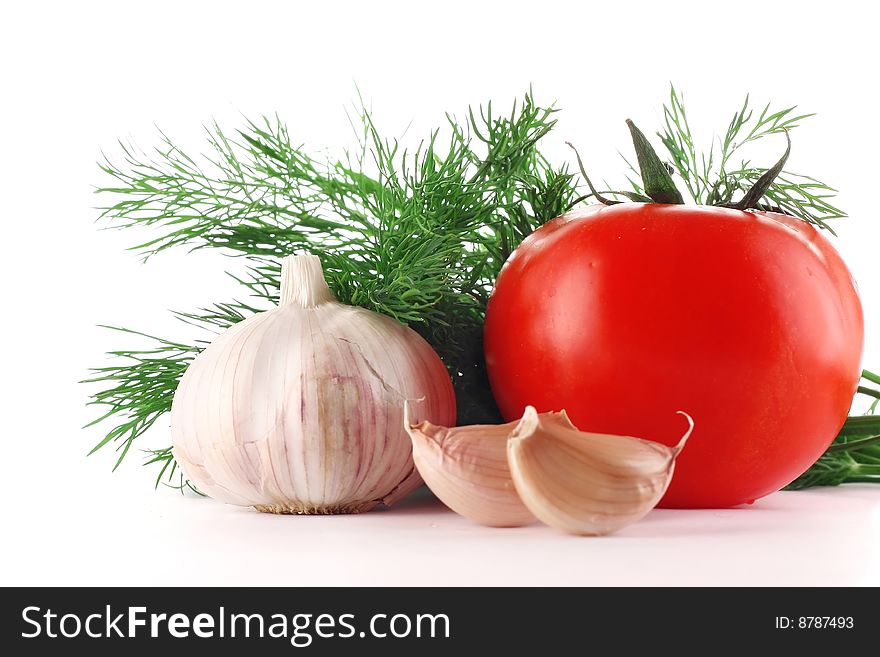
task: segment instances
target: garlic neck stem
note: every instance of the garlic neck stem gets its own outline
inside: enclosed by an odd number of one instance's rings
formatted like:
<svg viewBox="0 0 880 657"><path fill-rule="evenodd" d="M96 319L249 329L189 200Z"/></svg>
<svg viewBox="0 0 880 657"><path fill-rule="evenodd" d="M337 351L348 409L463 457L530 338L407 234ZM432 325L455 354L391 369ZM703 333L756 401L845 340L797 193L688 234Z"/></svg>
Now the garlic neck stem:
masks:
<svg viewBox="0 0 880 657"><path fill-rule="evenodd" d="M320 260L317 256L310 254L288 255L282 262L280 285L280 307L289 304L304 308L312 308L324 303L335 301L335 297L327 285Z"/></svg>

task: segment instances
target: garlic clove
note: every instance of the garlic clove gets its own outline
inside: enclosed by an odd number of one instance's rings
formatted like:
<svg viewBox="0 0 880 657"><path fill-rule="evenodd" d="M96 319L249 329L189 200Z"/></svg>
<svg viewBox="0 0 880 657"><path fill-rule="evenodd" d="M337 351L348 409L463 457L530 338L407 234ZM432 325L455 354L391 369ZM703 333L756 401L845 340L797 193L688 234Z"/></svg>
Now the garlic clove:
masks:
<svg viewBox="0 0 880 657"><path fill-rule="evenodd" d="M676 458L693 430L693 421L688 414L678 411L688 420L689 428L676 446L672 447L633 437L581 432L569 422L551 414L539 414L530 405L510 435L507 445L508 464L515 487L523 503L539 520L557 529L581 535L602 535L616 531L642 518L658 503L670 483Z"/></svg>
<svg viewBox="0 0 880 657"><path fill-rule="evenodd" d="M410 422L410 407L405 402L405 427L412 441L414 461L419 473L432 492L448 507L463 516L480 524L498 527L521 526L535 522L535 518L518 497L508 467L506 445L509 434L517 426L517 422L498 425L475 425L449 428L425 422L414 424Z"/></svg>

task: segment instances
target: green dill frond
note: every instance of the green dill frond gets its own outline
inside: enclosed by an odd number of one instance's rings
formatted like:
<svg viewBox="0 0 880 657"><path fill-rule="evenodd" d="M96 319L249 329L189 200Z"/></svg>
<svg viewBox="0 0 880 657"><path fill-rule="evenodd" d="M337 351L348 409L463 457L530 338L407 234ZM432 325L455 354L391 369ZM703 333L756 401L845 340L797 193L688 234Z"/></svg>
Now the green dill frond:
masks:
<svg viewBox="0 0 880 657"><path fill-rule="evenodd" d="M798 113L795 107L772 109L769 103L756 115L748 96L739 110L735 112L723 137L712 143L707 151L699 148L690 127L682 96L672 85L669 99L663 108L663 126L658 135L668 154L670 163L684 184L688 194L695 203L706 205L726 205L736 202L768 169L756 167L740 156L742 147L769 136L791 131L812 115ZM764 195L763 209L781 211L830 231L827 221L847 216L830 201L837 195L835 189L816 179L783 170ZM626 160L630 171L636 175L628 179L636 192L641 193L638 171Z"/></svg>
<svg viewBox="0 0 880 657"><path fill-rule="evenodd" d="M417 330L438 352L451 373L459 401L460 423L495 421L499 416L488 386L482 355L482 323L488 296L503 263L524 238L542 224L568 210L576 198L576 183L565 167L553 167L538 150L538 144L555 126L554 108L538 106L528 93L505 114L497 114L492 105L468 110L463 121L447 114L445 125L433 131L413 150L407 151L398 142L381 136L370 113L363 106L351 121L358 145L339 159L319 159L305 152L278 117L249 121L232 134L215 123L205 127L208 156L188 155L162 132L159 147L148 153L122 143L119 160L105 159L100 168L112 181L96 191L112 201L100 211L109 228L151 227L159 236L131 247L147 258L169 248L218 248L247 262L244 273L231 273L254 302L223 302L194 312L175 312L180 320L215 334L277 301L281 257L302 250L321 257L329 285L340 301L391 316ZM163 341L151 352L114 351L125 362L100 370L88 381L106 386L90 402L110 408L99 420L119 422L95 448L120 441L122 459L130 447L169 408L178 379L200 347ZM175 472L170 451L159 451L148 461Z"/></svg>
<svg viewBox="0 0 880 657"><path fill-rule="evenodd" d="M90 455L110 443L116 443L118 455L114 469L120 465L134 442L148 430L161 416L170 411L174 393L184 371L201 348L194 346L170 341L128 329L108 326L109 329L146 338L157 344L152 349L111 351L109 355L120 361L116 364L91 369L92 376L82 382L104 386L92 395L88 404L103 408L105 412L85 427L90 427L105 421L114 421L118 423L91 449Z"/></svg>
<svg viewBox="0 0 880 657"><path fill-rule="evenodd" d="M146 450L147 457L143 465L156 465L159 469L155 482L155 488L164 485L184 493L188 490L200 495L204 495L188 480L180 469L173 455L171 446L159 449Z"/></svg>

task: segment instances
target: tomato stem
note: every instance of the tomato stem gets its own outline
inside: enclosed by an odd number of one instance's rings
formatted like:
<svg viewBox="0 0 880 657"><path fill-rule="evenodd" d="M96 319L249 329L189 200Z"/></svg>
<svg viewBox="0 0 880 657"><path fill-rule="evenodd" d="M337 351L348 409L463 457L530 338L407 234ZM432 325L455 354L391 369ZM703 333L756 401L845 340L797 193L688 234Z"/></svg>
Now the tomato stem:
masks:
<svg viewBox="0 0 880 657"><path fill-rule="evenodd" d="M603 196L600 192L597 191L588 175L587 175L582 161L578 151L571 142L565 142L575 153L579 169L591 193L589 196L595 197L598 202L604 205L612 205L621 203L621 201L613 200Z"/></svg>
<svg viewBox="0 0 880 657"><path fill-rule="evenodd" d="M626 122L631 134L643 182L643 188L646 194L656 203L669 204L684 204L684 199L673 181L670 171L657 154L645 136L637 127L632 120L627 118Z"/></svg>
<svg viewBox="0 0 880 657"><path fill-rule="evenodd" d="M666 204L684 204L684 199L673 181L672 174L677 168L662 161L646 137L631 119L627 119L626 123L630 131L636 153L642 183L641 188L646 193L616 191L598 192L586 172L578 151L569 141L565 143L575 151L579 169L591 193L578 199L578 202L590 197L595 197L597 201L605 205L620 204L622 201L605 197L604 193L623 196L631 201ZM716 200L715 205L744 211L752 209L792 214L778 204L760 202L773 187L776 180L782 173L791 151L791 141L788 129L783 126L779 131L783 132L786 138L786 148L781 158L771 167L762 173L752 186L746 190L742 198L736 202L729 201L735 189L744 189L737 183L727 196ZM875 382L880 384L880 377L872 375ZM685 175L685 182L689 185L689 179ZM678 170L680 174L684 175L679 165ZM664 140L668 147L670 141Z"/></svg>
<svg viewBox="0 0 880 657"><path fill-rule="evenodd" d="M574 202L572 206L590 197L595 197L598 202L607 205L612 205L622 203L621 201L614 200L604 196L602 192L597 191L586 172L582 161L578 151L571 142L565 142L575 153L579 169L581 174L589 188L591 193L581 197ZM606 193L621 195L632 201L639 202L650 203L655 202L650 197L639 194L635 192L621 191L610 191Z"/></svg>
<svg viewBox="0 0 880 657"><path fill-rule="evenodd" d="M737 203L728 205L735 209L744 210L752 208L757 208L761 199L782 171L785 164L790 154L791 146L791 140L787 129L783 129L787 142L787 147L782 157L778 160L776 164L765 172L745 194Z"/></svg>

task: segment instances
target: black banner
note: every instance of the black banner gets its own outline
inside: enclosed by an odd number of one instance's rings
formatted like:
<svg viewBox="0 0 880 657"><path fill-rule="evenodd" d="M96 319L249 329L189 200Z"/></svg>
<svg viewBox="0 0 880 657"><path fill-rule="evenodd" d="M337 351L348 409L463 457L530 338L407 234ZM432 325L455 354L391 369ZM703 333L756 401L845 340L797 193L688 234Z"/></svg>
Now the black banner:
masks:
<svg viewBox="0 0 880 657"><path fill-rule="evenodd" d="M306 654L343 654L363 650L378 650L385 654L449 654L450 650L485 647L499 650L589 653L610 648L626 650L652 649L714 652L718 649L789 650L808 646L812 650L844 650L867 644L876 623L875 589L689 589L679 588L551 589L541 588L477 589L339 588L107 589L4 589L2 604L2 644L5 654L61 654L61 650L82 649L92 655L116 655L130 647L154 648L167 655L192 654L193 648L230 653L253 649L258 655Z"/></svg>

